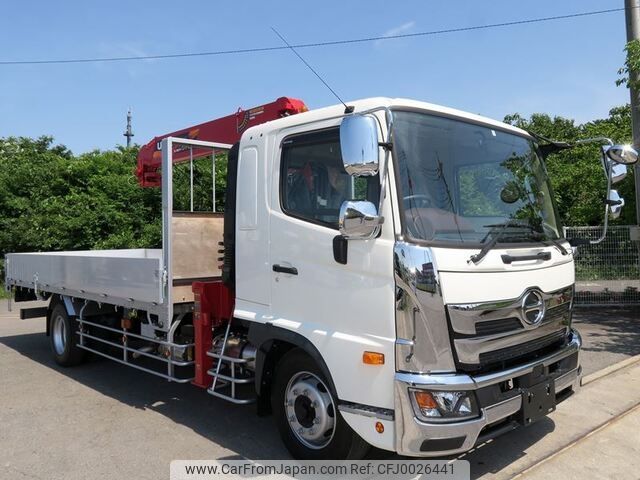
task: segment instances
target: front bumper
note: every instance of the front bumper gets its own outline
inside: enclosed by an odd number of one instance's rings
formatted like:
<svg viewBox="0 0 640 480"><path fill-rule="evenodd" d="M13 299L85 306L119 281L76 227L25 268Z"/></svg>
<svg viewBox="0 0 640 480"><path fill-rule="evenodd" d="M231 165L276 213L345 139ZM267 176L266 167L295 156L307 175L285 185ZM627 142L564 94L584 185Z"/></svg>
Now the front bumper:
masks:
<svg viewBox="0 0 640 480"><path fill-rule="evenodd" d="M504 392L501 386L510 381L517 383L519 379L543 368L545 373L554 378L557 400L561 401L580 388L581 380L581 369L578 356L582 341L577 331L572 330L569 342L562 348L550 355L510 369L479 376L471 376L464 374L424 374L397 373L395 378L396 428L396 450L400 455L428 457L454 454L468 451L479 442L516 428L515 416L522 409L522 396L516 388ZM470 420L448 423L428 423L416 418L409 396L409 387L433 390L474 391L479 398L480 408L480 416Z"/></svg>

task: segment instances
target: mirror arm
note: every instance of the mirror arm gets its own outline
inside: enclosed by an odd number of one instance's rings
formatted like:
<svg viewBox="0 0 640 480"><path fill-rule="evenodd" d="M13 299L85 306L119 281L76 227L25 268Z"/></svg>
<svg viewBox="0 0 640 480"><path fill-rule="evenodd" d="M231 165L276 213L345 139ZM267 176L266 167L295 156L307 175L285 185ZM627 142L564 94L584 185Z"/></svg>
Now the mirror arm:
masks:
<svg viewBox="0 0 640 480"><path fill-rule="evenodd" d="M614 142L609 138L605 137L594 137L592 138L577 140L574 143L574 145L579 145L593 143L598 143L602 144L604 141L608 146L613 146Z"/></svg>
<svg viewBox="0 0 640 480"><path fill-rule="evenodd" d="M609 211L610 207L608 203L609 196L611 191L612 179L612 170L608 168L607 175L607 191L605 199L605 214L604 219L603 230L602 235L598 239L594 240L590 240L590 244L598 244L602 242L606 237L608 227Z"/></svg>

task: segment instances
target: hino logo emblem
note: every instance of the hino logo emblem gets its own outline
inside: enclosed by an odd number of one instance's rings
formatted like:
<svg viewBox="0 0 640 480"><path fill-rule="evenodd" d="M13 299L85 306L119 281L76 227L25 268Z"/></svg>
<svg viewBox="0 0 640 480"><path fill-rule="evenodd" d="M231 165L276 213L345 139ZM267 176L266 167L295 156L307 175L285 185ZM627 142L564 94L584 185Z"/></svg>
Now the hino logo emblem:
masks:
<svg viewBox="0 0 640 480"><path fill-rule="evenodd" d="M525 294L524 298L523 298L521 307L524 321L531 325L537 325L543 320L545 313L545 303L541 292L537 290L531 290Z"/></svg>

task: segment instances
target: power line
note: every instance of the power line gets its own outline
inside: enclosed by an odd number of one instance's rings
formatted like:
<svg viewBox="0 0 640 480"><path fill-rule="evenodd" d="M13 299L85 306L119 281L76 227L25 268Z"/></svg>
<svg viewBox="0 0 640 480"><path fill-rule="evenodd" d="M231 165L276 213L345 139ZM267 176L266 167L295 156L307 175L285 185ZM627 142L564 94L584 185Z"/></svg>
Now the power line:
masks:
<svg viewBox="0 0 640 480"><path fill-rule="evenodd" d="M62 64L148 60L209 56L214 56L269 52L294 48L307 48L354 44L397 39L429 36L506 27L593 16L625 11L625 8L613 8L603 10L573 13L573 14L560 15L473 26L444 29L413 33L367 37L361 38L298 44L287 46L259 47L240 49L223 50L204 52L192 52L169 54L113 57L39 60L8 60L0 61L0 65L27 65Z"/></svg>

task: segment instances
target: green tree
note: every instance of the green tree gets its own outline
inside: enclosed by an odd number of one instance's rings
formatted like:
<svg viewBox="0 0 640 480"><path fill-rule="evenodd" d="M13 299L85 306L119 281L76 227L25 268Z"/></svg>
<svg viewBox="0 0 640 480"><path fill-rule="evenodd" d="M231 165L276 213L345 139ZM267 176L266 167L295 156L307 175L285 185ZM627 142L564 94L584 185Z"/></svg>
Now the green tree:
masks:
<svg viewBox="0 0 640 480"><path fill-rule="evenodd" d="M640 87L637 81L633 81L631 73L640 71L640 40L632 40L626 44L624 49L625 53L625 65L618 70L619 77L616 81L616 85L619 86L623 85L629 88L636 88Z"/></svg>
<svg viewBox="0 0 640 480"><path fill-rule="evenodd" d="M35 139L9 137L0 140L0 255L10 252L107 248L158 247L161 239L161 206L159 189L144 189L139 187L133 173L138 149L120 147L112 151L95 151L75 157L63 146L53 145L51 137Z"/></svg>

